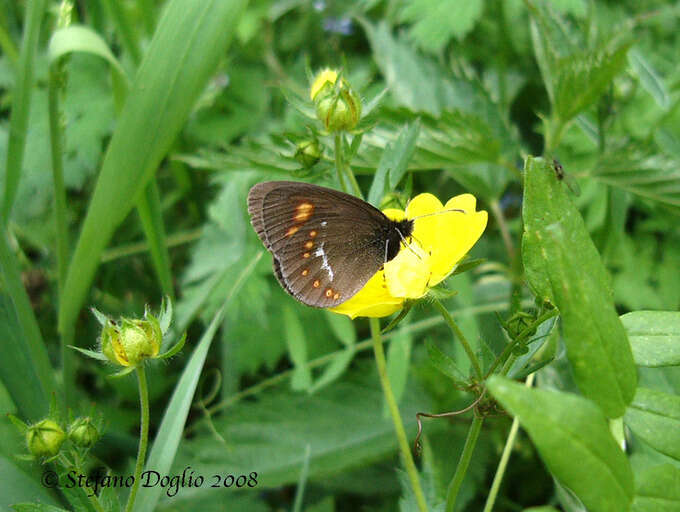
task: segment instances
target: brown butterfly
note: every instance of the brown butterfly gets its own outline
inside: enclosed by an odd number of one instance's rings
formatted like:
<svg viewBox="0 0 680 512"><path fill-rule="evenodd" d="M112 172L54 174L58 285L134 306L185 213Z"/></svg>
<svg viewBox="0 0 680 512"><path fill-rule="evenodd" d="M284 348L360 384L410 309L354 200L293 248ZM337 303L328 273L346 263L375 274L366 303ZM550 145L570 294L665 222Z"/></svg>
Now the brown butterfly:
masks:
<svg viewBox="0 0 680 512"><path fill-rule="evenodd" d="M268 250L272 253L274 272L282 287L295 298L310 306L324 308L337 306L355 295L382 266L396 256L401 243L413 233L413 220L394 221L365 201L333 189L300 182L272 181L257 184L251 188L248 197L248 209L253 227Z"/></svg>

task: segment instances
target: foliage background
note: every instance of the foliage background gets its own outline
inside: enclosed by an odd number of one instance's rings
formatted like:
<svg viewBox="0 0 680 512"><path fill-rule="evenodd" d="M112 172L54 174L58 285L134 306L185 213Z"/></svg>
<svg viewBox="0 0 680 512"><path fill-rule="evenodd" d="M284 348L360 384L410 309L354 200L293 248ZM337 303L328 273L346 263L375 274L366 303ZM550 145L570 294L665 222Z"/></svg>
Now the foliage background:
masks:
<svg viewBox="0 0 680 512"><path fill-rule="evenodd" d="M117 473L131 473L139 423L134 379L109 380L111 369L75 356L64 366L64 337L82 348L96 345L98 325L83 307L90 303L113 315L138 316L147 302L157 306L164 291L176 295L176 333L188 329L189 344L181 355L149 371L153 433L185 367L203 375L171 470L179 473L188 464L200 475L258 472L260 485L254 492L208 489L161 497L158 510L214 509L257 510L291 508L303 474L305 510L382 510L409 509L409 490L399 466L392 426L385 412L368 342L368 324L300 306L281 290L272 275L269 258L249 225L244 201L251 184L268 179L303 179L334 186L331 138L319 135L325 150L320 164L304 170L294 158L295 144L309 138L311 104L307 99L308 73L326 66L341 67L366 104L381 100L363 122L367 131L351 164L366 194L378 168L407 161L405 177L389 197L401 204L420 191L433 192L442 199L469 191L492 216L485 235L471 253L486 263L447 282L458 294L444 302L478 350L499 353L508 342L494 312L506 315L519 274L523 159L531 153L557 158L582 191L573 198L610 275L613 299L620 314L643 309L678 311L680 286L678 65L677 6L663 1L617 2L574 0L527 3L518 0L313 2L292 0L250 2L243 10L234 1L223 43L213 47L197 39L181 60L168 49L164 67L139 66L155 46L151 40L166 3L147 1L76 2L71 19L99 34L116 65L89 51L72 53L59 63L47 50L59 16L59 3L46 2L37 42L23 162L7 230L10 256L3 255L2 334L3 367L0 409L36 419L47 412L47 402L16 395L26 379L19 349L31 335L12 284L11 263L18 266L56 382L72 389L68 404L78 412L94 401L106 420L106 433L93 452ZM455 359L463 375L469 372L467 360L435 311L424 302L389 337L388 366L411 440L415 434L415 412L460 409L472 401L431 365L424 342L432 342ZM516 510L541 505L580 510L545 467L529 437L520 432L495 510ZM19 52L31 2L0 1L0 150L6 209L11 109L23 84ZM451 477L471 419L427 421L423 465L428 496L442 496ZM482 510L511 419L501 415L486 422L458 503L461 510ZM9 422L1 420L0 450L3 506L39 496L55 504L60 498L38 487L39 468L13 459L25 447ZM68 237L57 235L47 95L56 82L58 88ZM552 335L556 359L537 373L538 387L576 391L557 328ZM676 395L680 389L677 367L639 368L639 379L646 387ZM227 304L203 366L187 366L193 351L220 307ZM678 453L644 443L627 431L634 456L677 464ZM112 231L111 239L83 246L85 213L92 215L91 233ZM144 72L157 79L159 97L148 94L133 80ZM120 128L127 134L128 160L110 155ZM164 34L179 47L186 27L179 16ZM173 70L187 86L162 105L163 93L177 85L163 70ZM68 277L60 266L58 240L67 240ZM420 123L412 155L402 154L408 140L415 122ZM120 90L128 90L118 71L130 81L127 111L118 102ZM153 182L142 195L125 193L149 178ZM520 297L529 308L534 297L523 284ZM95 218L95 186L105 198ZM555 118L565 120L564 129L555 130Z"/></svg>

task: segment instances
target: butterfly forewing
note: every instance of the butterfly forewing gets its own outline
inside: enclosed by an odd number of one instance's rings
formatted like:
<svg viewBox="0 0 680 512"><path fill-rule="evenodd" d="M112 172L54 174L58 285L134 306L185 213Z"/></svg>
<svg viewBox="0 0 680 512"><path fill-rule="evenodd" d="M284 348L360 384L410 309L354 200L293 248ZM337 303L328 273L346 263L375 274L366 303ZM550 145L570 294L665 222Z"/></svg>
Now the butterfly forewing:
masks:
<svg viewBox="0 0 680 512"><path fill-rule="evenodd" d="M379 235L389 221L382 213L367 203L344 193L313 185L294 182L268 182L255 185L250 191L248 201L252 223L261 240L274 256L274 272L285 290L305 304L317 307L332 307L347 300L359 291L384 263L384 249Z"/></svg>

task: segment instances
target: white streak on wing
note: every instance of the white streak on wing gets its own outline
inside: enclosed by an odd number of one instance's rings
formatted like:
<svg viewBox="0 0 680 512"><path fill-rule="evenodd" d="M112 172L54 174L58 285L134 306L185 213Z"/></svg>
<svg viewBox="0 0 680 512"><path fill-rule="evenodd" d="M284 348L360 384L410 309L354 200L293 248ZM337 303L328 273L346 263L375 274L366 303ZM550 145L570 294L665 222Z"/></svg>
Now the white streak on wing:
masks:
<svg viewBox="0 0 680 512"><path fill-rule="evenodd" d="M322 221L321 224L322 227L325 227L327 225L327 221Z"/></svg>
<svg viewBox="0 0 680 512"><path fill-rule="evenodd" d="M327 256L323 248L325 243L326 242L322 242L321 246L315 251L314 255L318 257L322 257L323 261L321 268L326 270L328 273L330 281L332 282L334 277L334 272L329 264Z"/></svg>

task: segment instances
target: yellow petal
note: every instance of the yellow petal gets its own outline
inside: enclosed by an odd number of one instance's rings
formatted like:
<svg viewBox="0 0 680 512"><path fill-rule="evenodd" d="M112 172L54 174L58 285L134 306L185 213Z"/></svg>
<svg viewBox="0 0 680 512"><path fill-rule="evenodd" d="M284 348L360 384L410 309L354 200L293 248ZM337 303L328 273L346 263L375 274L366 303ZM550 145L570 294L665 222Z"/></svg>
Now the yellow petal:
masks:
<svg viewBox="0 0 680 512"><path fill-rule="evenodd" d="M442 214L426 218L421 220L436 218L439 241L436 250L432 250L431 265L432 275L428 286L433 286L440 282L452 272L456 265L480 238L487 224L487 211L475 211L476 205L476 198L470 194L462 194L449 200L443 208ZM446 212L446 210L464 210L464 213L453 211Z"/></svg>
<svg viewBox="0 0 680 512"><path fill-rule="evenodd" d="M352 319L358 316L369 317L381 317L388 316L397 311L401 308L404 299L396 297L390 294L386 283L384 271L378 271L358 293L345 302L335 307L328 309L334 312L347 315Z"/></svg>
<svg viewBox="0 0 680 512"><path fill-rule="evenodd" d="M408 298L419 298L425 295L430 277L430 257L416 243L412 243L408 248L403 246L395 258L386 264L384 272L389 292L395 297Z"/></svg>

